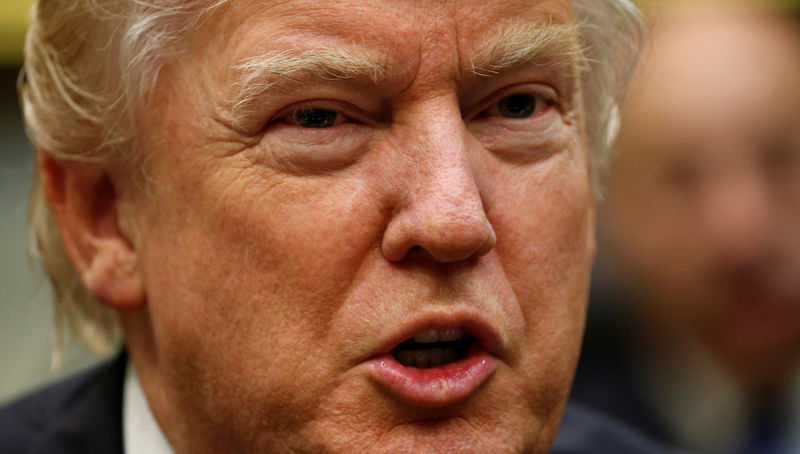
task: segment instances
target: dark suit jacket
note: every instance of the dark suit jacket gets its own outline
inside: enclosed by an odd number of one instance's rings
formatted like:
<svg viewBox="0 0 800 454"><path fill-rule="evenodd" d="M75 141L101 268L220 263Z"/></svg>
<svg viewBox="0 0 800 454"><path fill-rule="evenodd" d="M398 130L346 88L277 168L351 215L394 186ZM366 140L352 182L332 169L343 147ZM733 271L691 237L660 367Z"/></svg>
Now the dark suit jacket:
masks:
<svg viewBox="0 0 800 454"><path fill-rule="evenodd" d="M679 454L681 451L658 444L636 429L620 422L589 408L570 402L566 409L558 435L551 450L551 454Z"/></svg>
<svg viewBox="0 0 800 454"><path fill-rule="evenodd" d="M122 429L122 395L127 355L121 354L113 360L81 374L55 384L0 409L0 454L123 454Z"/></svg>
<svg viewBox="0 0 800 454"><path fill-rule="evenodd" d="M55 384L0 409L0 454L123 454L122 417L122 399L126 360L126 355L122 354L115 359L74 377ZM552 454L657 454L666 452L629 430L592 411L571 406L566 411L559 436L552 450Z"/></svg>
<svg viewBox="0 0 800 454"><path fill-rule="evenodd" d="M636 350L642 342L631 329L636 325L625 313L616 309L616 303L625 295L593 290L589 310L588 320L580 360L571 394L570 402L594 409L632 426L658 442L676 444L676 440L668 434L666 427L655 412L646 403L645 392L634 379L637 359L639 354Z"/></svg>

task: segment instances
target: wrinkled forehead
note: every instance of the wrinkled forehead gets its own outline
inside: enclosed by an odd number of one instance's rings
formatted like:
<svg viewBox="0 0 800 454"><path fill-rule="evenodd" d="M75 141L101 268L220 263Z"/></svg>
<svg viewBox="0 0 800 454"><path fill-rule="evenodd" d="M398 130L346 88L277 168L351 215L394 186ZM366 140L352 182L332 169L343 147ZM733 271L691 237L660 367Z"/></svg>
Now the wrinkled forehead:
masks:
<svg viewBox="0 0 800 454"><path fill-rule="evenodd" d="M235 65L253 57L284 52L323 48L351 49L355 47L371 52L370 58L393 72L417 71L420 65L431 64L446 70L452 67L461 68L475 64L476 56L493 57L486 54L488 48L501 47L508 38L508 29L521 29L529 35L534 28L551 29L558 25L573 25L574 19L571 2L564 0L421 1L415 0L346 0L319 2L305 0L273 1L234 0L227 3L195 38L196 45L207 50L206 54ZM577 32L573 42L577 46Z"/></svg>
<svg viewBox="0 0 800 454"><path fill-rule="evenodd" d="M437 35L443 28L457 24L464 38L470 38L495 24L499 20L515 18L539 23L570 23L574 16L570 2L566 0L440 0L436 1L402 0L333 0L322 2L306 0L261 1L257 0L229 0L221 10L215 25L218 31L240 29L245 31L260 23L274 26L271 34L277 37L283 33L299 32L309 36L338 36L366 44L382 42L381 35L388 31L400 38L411 39L405 42L412 47L421 40L442 40L448 36ZM377 24L397 26L389 30L376 28ZM270 34L268 30L261 31Z"/></svg>

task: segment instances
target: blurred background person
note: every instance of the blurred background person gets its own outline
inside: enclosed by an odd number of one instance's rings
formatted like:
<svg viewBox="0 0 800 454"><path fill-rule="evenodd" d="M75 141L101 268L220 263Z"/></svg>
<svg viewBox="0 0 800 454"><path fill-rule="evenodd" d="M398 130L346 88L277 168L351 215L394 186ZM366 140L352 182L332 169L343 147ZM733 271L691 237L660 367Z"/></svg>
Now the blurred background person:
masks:
<svg viewBox="0 0 800 454"><path fill-rule="evenodd" d="M662 4L637 79L624 108L618 158L613 165L601 222L601 276L594 290L589 326L572 398L618 416L659 438L705 453L800 453L800 21L792 8L769 7L763 2L691 2Z"/></svg>

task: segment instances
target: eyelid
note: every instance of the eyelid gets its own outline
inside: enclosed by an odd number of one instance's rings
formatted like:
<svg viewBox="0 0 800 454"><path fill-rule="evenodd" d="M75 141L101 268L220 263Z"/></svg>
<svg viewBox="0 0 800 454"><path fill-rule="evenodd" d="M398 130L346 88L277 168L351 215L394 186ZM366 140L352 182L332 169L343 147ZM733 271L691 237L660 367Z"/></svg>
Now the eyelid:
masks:
<svg viewBox="0 0 800 454"><path fill-rule="evenodd" d="M483 114L491 109L496 108L499 102L507 97L519 94L528 94L544 101L547 107L560 106L560 101L556 90L545 85L539 84L521 84L503 88L494 92L473 110L469 111L469 114L464 117L466 122L474 119L483 117ZM538 117L538 113L530 118Z"/></svg>
<svg viewBox="0 0 800 454"><path fill-rule="evenodd" d="M335 116L332 124L317 128L312 126L313 129L325 129L341 125L349 122L350 119L340 111L333 109L315 107L310 108L297 108L280 118L285 122L295 126L304 127L297 118L299 112L318 111L332 112Z"/></svg>
<svg viewBox="0 0 800 454"><path fill-rule="evenodd" d="M330 110L335 112L343 118L337 121L332 127L350 123L368 123L369 121L367 116L357 108L348 103L338 100L321 99L317 100L308 100L295 103L281 109L265 124L267 128L277 124L286 124L298 126L296 122L291 121L289 117L293 114L298 111L310 109L317 109ZM319 128L322 129L330 129L328 128Z"/></svg>

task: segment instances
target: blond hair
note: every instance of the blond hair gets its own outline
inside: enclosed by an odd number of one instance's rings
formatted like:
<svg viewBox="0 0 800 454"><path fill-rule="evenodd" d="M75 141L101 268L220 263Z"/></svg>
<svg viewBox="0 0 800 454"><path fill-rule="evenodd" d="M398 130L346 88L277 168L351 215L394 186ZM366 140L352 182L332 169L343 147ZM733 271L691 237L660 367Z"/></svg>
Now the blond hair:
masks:
<svg viewBox="0 0 800 454"><path fill-rule="evenodd" d="M131 150L135 148L136 132L134 114L143 104L157 82L160 68L180 50L182 39L226 0L41 0L32 9L25 49L25 63L19 86L28 133L36 149L64 161L102 163L112 160L135 163L138 158ZM637 10L629 0L573 0L589 64L584 81L588 132L592 150L590 159L594 174L600 174L618 126L617 106L638 51L642 21ZM121 333L115 313L91 295L72 266L61 240L58 227L46 201L38 176L35 174L30 206L29 244L32 257L40 262L54 289L55 339L58 356L65 330L94 352L106 352L117 343Z"/></svg>

